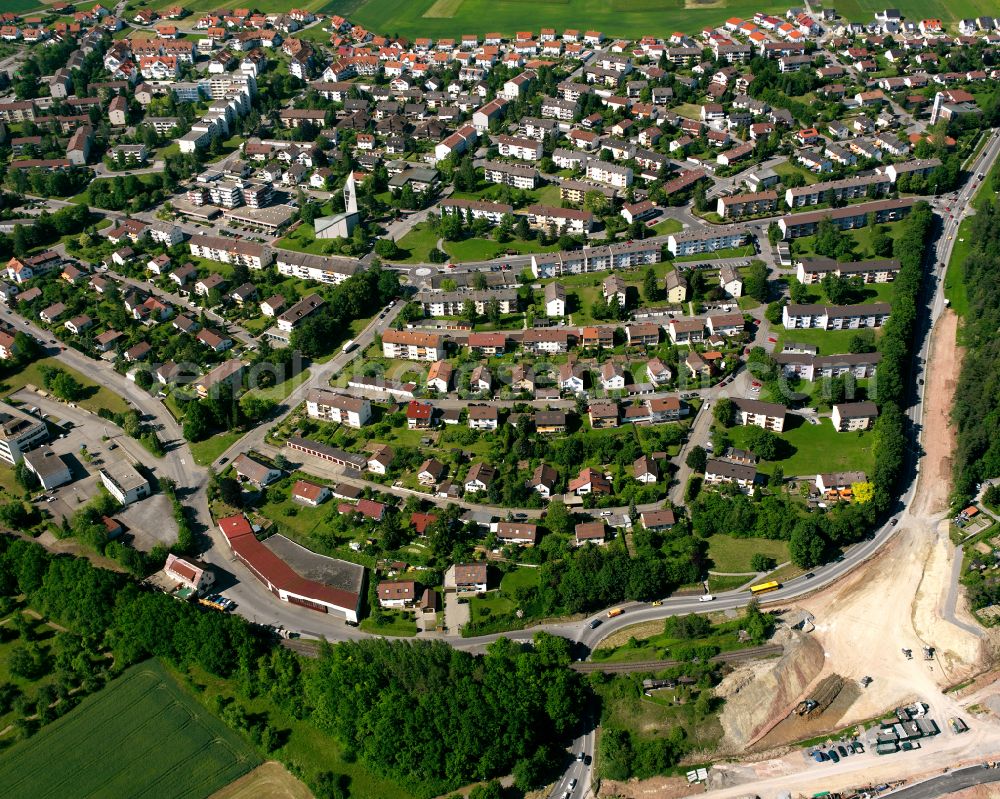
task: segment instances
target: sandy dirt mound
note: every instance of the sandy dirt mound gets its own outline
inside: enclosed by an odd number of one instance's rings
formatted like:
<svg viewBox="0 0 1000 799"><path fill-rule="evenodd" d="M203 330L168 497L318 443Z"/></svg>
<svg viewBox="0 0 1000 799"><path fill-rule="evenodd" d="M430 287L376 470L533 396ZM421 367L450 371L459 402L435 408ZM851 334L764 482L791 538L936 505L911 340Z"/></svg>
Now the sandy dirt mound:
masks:
<svg viewBox="0 0 1000 799"><path fill-rule="evenodd" d="M678 799L689 796L696 791L683 777L656 777L648 780L623 782L608 780L603 781L596 796L606 799L618 798L623 799Z"/></svg>
<svg viewBox="0 0 1000 799"><path fill-rule="evenodd" d="M934 697L944 688L976 673L986 661L988 636L960 610L953 614L954 594L952 587L955 550L947 536L947 516L954 434L949 415L962 357L955 343L957 318L949 311L937 323L933 335L924 419L924 449L919 482L913 502L899 519L897 535L873 560L836 585L801 602L815 617L815 635L826 653L824 673L838 673L850 680L871 675L873 682L841 720L845 724L869 718L913 696ZM922 661L922 646L933 645L938 655L933 662ZM900 650L912 648L915 660L907 661Z"/></svg>
<svg viewBox="0 0 1000 799"><path fill-rule="evenodd" d="M775 634L775 642L785 645L785 652L780 658L753 662L739 667L722 681L715 693L726 700L720 719L725 734L720 749L736 752L743 750L789 713L823 668L823 650L810 635L785 629Z"/></svg>

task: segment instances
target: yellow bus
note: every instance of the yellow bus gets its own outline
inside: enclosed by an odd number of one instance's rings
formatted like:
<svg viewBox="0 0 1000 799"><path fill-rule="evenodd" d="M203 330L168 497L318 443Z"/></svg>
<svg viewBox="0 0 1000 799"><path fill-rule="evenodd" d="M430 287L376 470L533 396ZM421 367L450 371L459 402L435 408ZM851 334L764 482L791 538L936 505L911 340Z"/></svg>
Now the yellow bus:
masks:
<svg viewBox="0 0 1000 799"><path fill-rule="evenodd" d="M750 586L750 590L753 595L757 595L776 590L782 587L780 582L772 581L762 583Z"/></svg>

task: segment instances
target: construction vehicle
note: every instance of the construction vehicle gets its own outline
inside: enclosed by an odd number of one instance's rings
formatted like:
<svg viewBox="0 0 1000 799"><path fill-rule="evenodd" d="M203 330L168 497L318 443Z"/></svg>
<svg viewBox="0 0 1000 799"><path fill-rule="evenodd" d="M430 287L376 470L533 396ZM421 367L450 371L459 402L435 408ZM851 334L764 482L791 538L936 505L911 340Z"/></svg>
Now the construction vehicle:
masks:
<svg viewBox="0 0 1000 799"><path fill-rule="evenodd" d="M904 656L905 656L907 660L912 660L913 655L912 654L912 649L902 648L902 652Z"/></svg>
<svg viewBox="0 0 1000 799"><path fill-rule="evenodd" d="M935 651L933 647L929 646L923 646L924 658L926 660L933 660L935 655Z"/></svg>
<svg viewBox="0 0 1000 799"><path fill-rule="evenodd" d="M794 714L802 717L817 707L817 702L811 699L807 699L798 703L798 704L793 711Z"/></svg>
<svg viewBox="0 0 1000 799"><path fill-rule="evenodd" d="M862 687L867 687L873 681L871 677L867 675L860 679L860 683Z"/></svg>

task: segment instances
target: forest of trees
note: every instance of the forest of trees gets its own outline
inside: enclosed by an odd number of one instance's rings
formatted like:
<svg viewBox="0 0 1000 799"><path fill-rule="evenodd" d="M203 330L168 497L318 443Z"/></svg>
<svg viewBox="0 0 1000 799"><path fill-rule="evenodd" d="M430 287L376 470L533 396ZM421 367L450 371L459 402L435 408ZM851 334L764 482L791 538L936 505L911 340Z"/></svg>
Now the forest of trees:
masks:
<svg viewBox="0 0 1000 799"><path fill-rule="evenodd" d="M956 501L964 502L974 496L977 483L1000 475L1000 439L996 434L1000 421L1000 338L996 335L1000 325L1000 283L997 279L997 265L1000 260L1000 203L994 202L982 206L972 220L972 226L969 237L973 245L964 265L964 281L968 302L968 309L963 320L962 335L966 348L953 408L953 416L958 432L958 439L954 467Z"/></svg>
<svg viewBox="0 0 1000 799"><path fill-rule="evenodd" d="M923 277L924 253L934 222L933 212L925 202L916 204L908 217L901 223L903 230L895 240L893 255L902 265L896 279L891 314L878 341L878 347L883 356L876 373L877 394L872 397L879 405L879 417L874 428L874 444L875 466L871 479L875 489L874 506L880 512L888 511L903 468L907 443L903 409L905 401L916 329L917 305Z"/></svg>
<svg viewBox="0 0 1000 799"><path fill-rule="evenodd" d="M159 657L182 670L194 665L231 682L237 695L249 699L261 695L340 742L347 757L357 757L372 769L430 796L475 780L511 773L519 774L522 788L536 787L588 704L588 688L580 676L567 667L571 659L567 640L540 633L529 648L504 638L491 645L484 656L475 656L440 643L373 640L325 645L316 659L306 659L278 645L273 638L239 616L216 613L143 588L128 576L94 567L86 559L52 555L36 543L0 535L0 598L24 595L31 606L85 641L91 649L107 648L113 654L112 675L149 657ZM254 730L241 729L266 750L274 747L279 738L263 719L256 718ZM244 718L237 703L222 719L229 721ZM323 780L337 782L337 775L321 774Z"/></svg>

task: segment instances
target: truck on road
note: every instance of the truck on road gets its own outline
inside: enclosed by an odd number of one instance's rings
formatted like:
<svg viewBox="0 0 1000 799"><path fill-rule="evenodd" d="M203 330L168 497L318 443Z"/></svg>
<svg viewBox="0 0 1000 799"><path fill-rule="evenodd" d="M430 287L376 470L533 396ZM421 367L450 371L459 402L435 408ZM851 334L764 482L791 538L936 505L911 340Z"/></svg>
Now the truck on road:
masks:
<svg viewBox="0 0 1000 799"><path fill-rule="evenodd" d="M623 613L623 608L612 608L607 613L607 618L613 618L618 616Z"/></svg>

